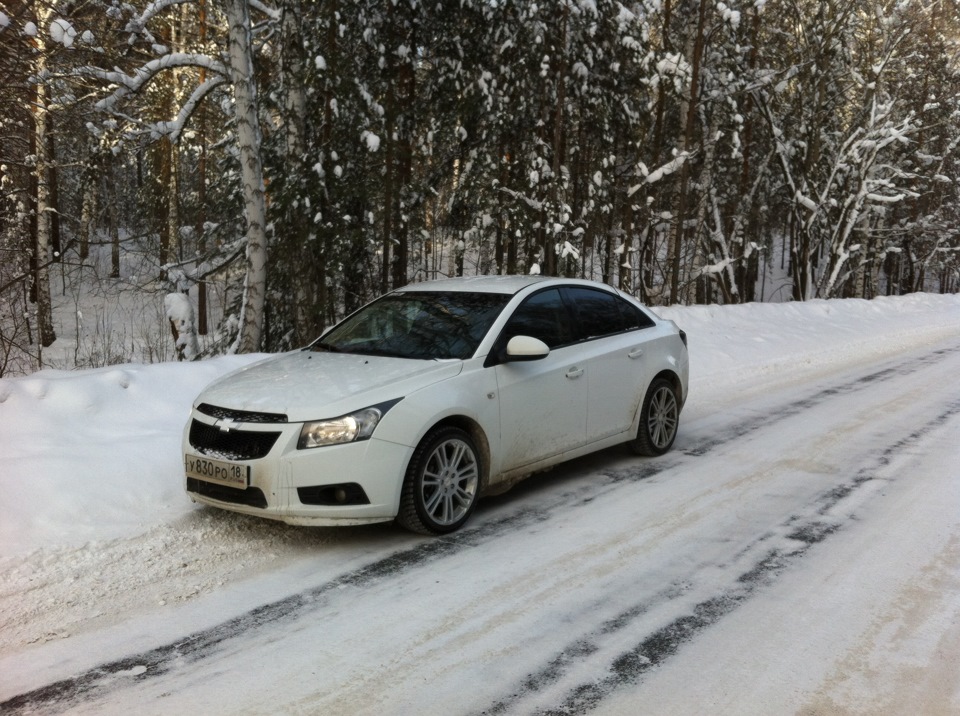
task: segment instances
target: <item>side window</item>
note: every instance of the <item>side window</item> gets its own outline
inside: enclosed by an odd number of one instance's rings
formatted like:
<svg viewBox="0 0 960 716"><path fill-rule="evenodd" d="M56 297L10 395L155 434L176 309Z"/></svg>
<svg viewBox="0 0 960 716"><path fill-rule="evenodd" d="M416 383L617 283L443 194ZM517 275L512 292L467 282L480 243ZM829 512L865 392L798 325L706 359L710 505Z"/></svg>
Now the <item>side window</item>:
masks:
<svg viewBox="0 0 960 716"><path fill-rule="evenodd" d="M617 301L625 318L626 323L625 330L631 330L645 328L655 325L652 319L641 310L627 301L618 297Z"/></svg>
<svg viewBox="0 0 960 716"><path fill-rule="evenodd" d="M537 338L547 344L550 349L573 342L574 338L569 316L559 290L551 289L535 294L518 307L504 329L504 341L518 335L524 335Z"/></svg>
<svg viewBox="0 0 960 716"><path fill-rule="evenodd" d="M651 320L640 311L619 297L602 291L587 288L573 287L566 290L576 308L579 320L580 340L584 340L641 328L651 325Z"/></svg>

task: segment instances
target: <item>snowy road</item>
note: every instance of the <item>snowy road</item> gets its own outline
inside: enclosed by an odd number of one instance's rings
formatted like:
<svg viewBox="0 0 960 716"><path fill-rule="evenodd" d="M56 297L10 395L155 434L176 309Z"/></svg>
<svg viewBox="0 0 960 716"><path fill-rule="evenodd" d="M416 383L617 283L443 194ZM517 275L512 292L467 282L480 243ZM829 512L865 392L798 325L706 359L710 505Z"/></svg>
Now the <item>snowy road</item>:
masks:
<svg viewBox="0 0 960 716"><path fill-rule="evenodd" d="M0 711L15 713L302 713L363 714L582 713L621 714L903 713L948 714L960 708L960 421L960 337L858 363L740 382L741 388L695 392L685 410L675 451L657 460L639 460L616 448L533 478L506 495L484 501L465 531L442 540L411 537L389 526L309 532L203 509L177 524L147 532L134 547L117 547L115 558L138 557L172 550L183 560L184 584L202 579L204 558L224 584L192 599L168 603L158 592L160 580L132 584L119 616L80 603L75 635L23 635L30 646L0 656Z"/></svg>

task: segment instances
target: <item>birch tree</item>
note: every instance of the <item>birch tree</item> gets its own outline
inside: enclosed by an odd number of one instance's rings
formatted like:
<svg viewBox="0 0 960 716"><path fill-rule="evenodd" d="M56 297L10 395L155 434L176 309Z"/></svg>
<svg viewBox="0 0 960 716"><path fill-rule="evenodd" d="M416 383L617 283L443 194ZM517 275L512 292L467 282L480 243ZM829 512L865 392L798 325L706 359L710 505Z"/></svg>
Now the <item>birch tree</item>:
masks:
<svg viewBox="0 0 960 716"><path fill-rule="evenodd" d="M266 297L266 275L267 247L263 176L261 158L261 138L258 113L257 90L251 43L248 0L226 0L226 13L229 29L230 74L234 89L236 126L246 223L246 267L239 333L236 345L238 352L253 352L260 350Z"/></svg>
<svg viewBox="0 0 960 716"><path fill-rule="evenodd" d="M53 9L46 5L40 5L37 17L39 28L35 38L36 57L34 65L35 85L35 100L33 108L34 131L33 135L35 196L34 213L35 228L34 241L34 283L39 341L41 346L48 347L57 339L53 324L49 269L50 264L59 257L54 255L53 238L53 218L57 208L51 200L52 173L55 158L51 151L50 133L52 124L50 92L46 84L47 66L47 56L50 51L47 33L55 22Z"/></svg>
<svg viewBox="0 0 960 716"><path fill-rule="evenodd" d="M144 11L127 18L124 28L130 37L130 45L139 42L152 49L154 56L127 71L116 67L83 66L72 71L77 78L92 78L111 85L114 89L97 102L97 108L120 119L125 125L127 138L148 137L175 144L183 137L188 124L200 105L226 87L233 88L232 114L244 218L242 252L245 257L244 278L239 314L239 331L232 345L233 350L244 352L260 350L266 297L266 218L261 151L260 119L254 65L249 2L245 0L225 0L222 8L228 29L226 59L201 52L173 51L158 41L149 28L161 13L186 5L196 5L195 0L173 0L169 2L149 4ZM126 107L141 98L148 88L166 73L190 68L195 84L179 105L170 107L168 116L158 120L135 119ZM276 12L258 3L258 7L272 20L277 18ZM175 233L168 220L162 230ZM209 9L205 3L201 8L205 16ZM235 256L237 252L228 250L227 256Z"/></svg>

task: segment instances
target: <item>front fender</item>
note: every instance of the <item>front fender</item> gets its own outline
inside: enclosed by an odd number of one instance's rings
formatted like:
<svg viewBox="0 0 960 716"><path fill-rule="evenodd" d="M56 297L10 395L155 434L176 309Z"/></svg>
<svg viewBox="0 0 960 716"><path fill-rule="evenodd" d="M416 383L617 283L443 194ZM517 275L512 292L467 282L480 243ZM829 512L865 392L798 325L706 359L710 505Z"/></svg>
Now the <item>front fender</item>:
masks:
<svg viewBox="0 0 960 716"><path fill-rule="evenodd" d="M484 368L482 357L465 361L463 369L458 375L425 387L405 396L382 419L375 432L376 438L415 448L434 427L441 422L465 418L482 431L489 457L488 466L489 474L496 474L498 467L495 456L499 454L500 430L499 398L495 371L491 368Z"/></svg>

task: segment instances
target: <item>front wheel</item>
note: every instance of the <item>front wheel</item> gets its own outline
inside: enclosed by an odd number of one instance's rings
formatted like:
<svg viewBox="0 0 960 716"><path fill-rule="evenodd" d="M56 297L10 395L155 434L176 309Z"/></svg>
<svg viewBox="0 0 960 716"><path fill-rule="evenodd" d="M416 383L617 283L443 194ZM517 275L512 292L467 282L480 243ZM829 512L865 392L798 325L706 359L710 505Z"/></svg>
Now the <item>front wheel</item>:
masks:
<svg viewBox="0 0 960 716"><path fill-rule="evenodd" d="M680 410L675 388L671 382L659 377L651 383L643 402L637 436L630 444L632 449L638 454L646 456L657 456L666 453L671 447L677 434Z"/></svg>
<svg viewBox="0 0 960 716"><path fill-rule="evenodd" d="M456 530L466 522L477 502L480 479L480 463L477 449L470 435L459 428L445 427L429 432L415 451L406 474L402 490L397 521L403 527L422 534L445 534Z"/></svg>

